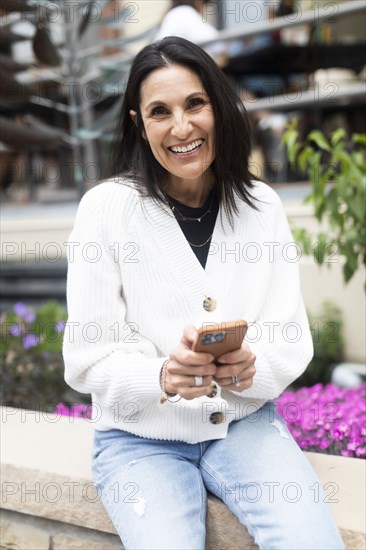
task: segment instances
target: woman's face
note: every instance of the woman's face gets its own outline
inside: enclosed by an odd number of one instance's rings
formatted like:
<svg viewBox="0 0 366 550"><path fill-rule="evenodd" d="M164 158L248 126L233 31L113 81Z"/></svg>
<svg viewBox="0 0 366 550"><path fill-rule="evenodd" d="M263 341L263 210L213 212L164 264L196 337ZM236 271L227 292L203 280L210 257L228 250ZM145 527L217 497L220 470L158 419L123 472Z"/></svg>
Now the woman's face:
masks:
<svg viewBox="0 0 366 550"><path fill-rule="evenodd" d="M148 141L155 159L171 174L169 184L175 186L185 184L201 184L205 181L203 177L215 158L215 148L214 137L215 123L212 107L208 96L198 76L190 70L180 65L173 65L152 72L142 84L140 109L144 126L144 138ZM136 113L131 110L131 117L135 117Z"/></svg>

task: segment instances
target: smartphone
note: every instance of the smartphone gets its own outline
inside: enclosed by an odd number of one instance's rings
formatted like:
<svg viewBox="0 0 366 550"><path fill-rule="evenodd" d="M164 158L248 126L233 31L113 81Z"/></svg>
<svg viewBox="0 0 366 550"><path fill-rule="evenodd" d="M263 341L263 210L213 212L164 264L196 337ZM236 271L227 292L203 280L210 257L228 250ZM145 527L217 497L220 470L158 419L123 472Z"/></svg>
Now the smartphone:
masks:
<svg viewBox="0 0 366 550"><path fill-rule="evenodd" d="M248 328L247 322L243 320L239 320L237 321L225 322L218 324L214 323L205 325L199 328L197 332L197 336L192 346L192 350L196 352L204 352L211 353L216 359L225 353L233 351L240 348Z"/></svg>

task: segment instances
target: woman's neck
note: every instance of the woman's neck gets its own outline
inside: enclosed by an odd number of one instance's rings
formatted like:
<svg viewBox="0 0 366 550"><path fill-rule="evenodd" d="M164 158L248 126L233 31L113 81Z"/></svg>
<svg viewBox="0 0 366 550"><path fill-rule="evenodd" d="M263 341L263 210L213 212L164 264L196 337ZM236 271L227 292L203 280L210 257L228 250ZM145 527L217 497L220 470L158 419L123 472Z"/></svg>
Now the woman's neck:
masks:
<svg viewBox="0 0 366 550"><path fill-rule="evenodd" d="M199 207L203 205L214 185L214 179L212 175L205 175L207 176L199 181L193 180L182 180L178 178L171 177L170 181L165 187L164 191L173 198L182 203L192 207Z"/></svg>

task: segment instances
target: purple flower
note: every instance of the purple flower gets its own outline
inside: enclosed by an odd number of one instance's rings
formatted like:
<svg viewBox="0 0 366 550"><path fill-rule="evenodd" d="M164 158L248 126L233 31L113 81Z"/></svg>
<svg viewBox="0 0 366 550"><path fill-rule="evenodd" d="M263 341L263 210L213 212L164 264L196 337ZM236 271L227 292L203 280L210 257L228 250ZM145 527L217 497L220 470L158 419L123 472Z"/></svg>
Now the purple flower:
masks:
<svg viewBox="0 0 366 550"><path fill-rule="evenodd" d="M55 327L55 331L58 333L60 333L64 331L66 325L66 321L64 320L62 320L57 323L56 323Z"/></svg>
<svg viewBox="0 0 366 550"><path fill-rule="evenodd" d="M34 322L34 321L36 317L35 313L33 311L29 310L23 317L26 322L30 323Z"/></svg>
<svg viewBox="0 0 366 550"><path fill-rule="evenodd" d="M16 314L18 316L23 318L28 312L28 307L23 303L19 302L15 304L14 303L13 309Z"/></svg>
<svg viewBox="0 0 366 550"><path fill-rule="evenodd" d="M29 349L35 346L39 343L39 337L34 334L28 334L22 339L24 349Z"/></svg>
<svg viewBox="0 0 366 550"><path fill-rule="evenodd" d="M34 312L27 307L26 304L25 304L21 302L17 302L13 307L13 309L17 316L18 316L25 320L26 322L31 323L35 320L36 316Z"/></svg>
<svg viewBox="0 0 366 550"><path fill-rule="evenodd" d="M20 336L21 332L21 326L18 324L13 324L9 329L9 333L13 335L14 336Z"/></svg>

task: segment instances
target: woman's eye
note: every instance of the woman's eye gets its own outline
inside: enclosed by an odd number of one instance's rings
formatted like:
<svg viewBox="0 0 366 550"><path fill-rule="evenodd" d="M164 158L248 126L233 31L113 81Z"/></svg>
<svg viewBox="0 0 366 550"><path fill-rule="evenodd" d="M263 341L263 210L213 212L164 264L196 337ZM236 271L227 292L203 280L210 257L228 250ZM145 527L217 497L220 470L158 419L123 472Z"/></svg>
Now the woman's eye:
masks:
<svg viewBox="0 0 366 550"><path fill-rule="evenodd" d="M167 114L167 110L163 107L161 106L157 106L159 107L155 107L152 111L152 116L160 116L165 115Z"/></svg>
<svg viewBox="0 0 366 550"><path fill-rule="evenodd" d="M203 98L194 98L190 100L189 104L189 108L193 109L203 106L205 102Z"/></svg>

